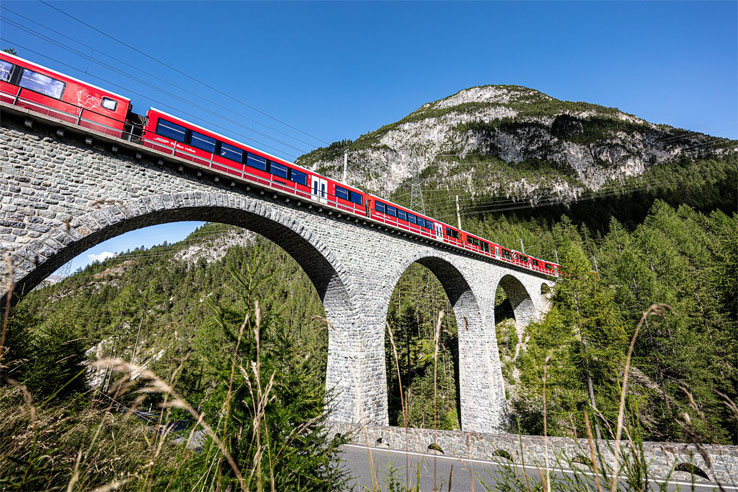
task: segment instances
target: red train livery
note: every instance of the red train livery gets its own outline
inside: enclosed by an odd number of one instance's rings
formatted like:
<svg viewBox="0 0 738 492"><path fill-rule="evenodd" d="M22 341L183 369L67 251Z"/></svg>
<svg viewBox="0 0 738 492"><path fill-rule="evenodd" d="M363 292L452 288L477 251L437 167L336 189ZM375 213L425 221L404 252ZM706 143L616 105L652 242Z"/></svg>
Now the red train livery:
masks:
<svg viewBox="0 0 738 492"><path fill-rule="evenodd" d="M232 178L293 195L373 221L485 257L555 277L559 277L559 265L517 252L348 185L321 175L157 109L150 108L144 117L132 113L130 99L7 53L0 51L0 102L17 106L112 136L136 142L149 148Z"/></svg>
<svg viewBox="0 0 738 492"><path fill-rule="evenodd" d="M7 53L0 54L0 101L5 102L104 133L122 138L126 120L130 107L130 99Z"/></svg>

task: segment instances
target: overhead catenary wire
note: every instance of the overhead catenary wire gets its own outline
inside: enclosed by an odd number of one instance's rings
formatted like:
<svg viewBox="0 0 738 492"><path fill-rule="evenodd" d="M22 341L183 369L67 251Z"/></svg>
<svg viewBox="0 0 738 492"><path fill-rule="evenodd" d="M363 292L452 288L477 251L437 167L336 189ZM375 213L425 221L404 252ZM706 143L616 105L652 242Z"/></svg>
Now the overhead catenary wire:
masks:
<svg viewBox="0 0 738 492"><path fill-rule="evenodd" d="M316 140L327 145L331 144L330 143L274 116L243 101L205 82L200 80L181 70L111 35L51 4L43 0L38 0L43 4L52 9L64 15L110 39L171 70L193 81L254 111L264 116Z"/></svg>
<svg viewBox="0 0 738 492"><path fill-rule="evenodd" d="M69 51L78 56L93 61L101 66L146 86L152 89L182 102L189 106L194 107L231 123L297 151L303 153L308 152L303 149L294 146L288 143L264 133L244 125L239 122L214 111L175 94L164 90L149 82L127 73L115 67L100 61L65 44L55 40L24 26L20 25L9 19L4 19L4 21L14 27ZM227 129L214 122L207 122L210 124L234 133L244 138L253 139L253 137ZM85 69L84 71L78 68L73 68L88 75L101 78ZM280 149L280 152L293 156L293 155ZM50 59L54 59L46 55L41 55ZM123 89L131 92L130 89L125 88ZM154 100L149 96L142 96ZM180 108L175 110L181 112Z"/></svg>
<svg viewBox="0 0 738 492"><path fill-rule="evenodd" d="M190 118L197 119L213 127L228 132L231 131L212 121L206 120L201 117L173 106L163 101L152 98L149 96L130 89L98 75L88 74L96 79L131 94L145 97L163 107ZM58 64L77 71L83 72L81 69L27 47L10 39L0 35L0 40L10 43L22 49L42 57L53 61ZM295 159L299 156L274 147L251 137L243 135L236 132L232 132L235 134L258 143L260 147L266 148L279 154L288 156Z"/></svg>
<svg viewBox="0 0 738 492"><path fill-rule="evenodd" d="M207 102L275 132L314 148L315 144L299 138L259 121L244 115L235 110L231 107L224 105L206 97L201 93L197 93L163 78L150 72L146 71L135 65L113 57L107 53L81 41L23 15L3 5L2 10L9 12L27 21L43 28L59 36L63 37L97 53L99 53L115 62L166 84L173 88L199 98ZM87 56L88 60L97 61L97 59ZM3 20L7 21L7 17Z"/></svg>

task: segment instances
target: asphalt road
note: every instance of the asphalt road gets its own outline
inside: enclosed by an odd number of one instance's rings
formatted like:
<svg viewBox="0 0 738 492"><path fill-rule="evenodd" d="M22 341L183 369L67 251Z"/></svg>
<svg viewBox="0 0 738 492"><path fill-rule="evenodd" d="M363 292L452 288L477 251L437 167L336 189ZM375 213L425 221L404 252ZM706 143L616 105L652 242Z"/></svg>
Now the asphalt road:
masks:
<svg viewBox="0 0 738 492"><path fill-rule="evenodd" d="M372 477L369 454L371 452L376 482L381 490L389 490L389 470L394 467L396 481L404 488L407 478L405 472L409 463L410 475L410 485L414 486L418 480L418 468L420 472L420 490L425 491L472 491L497 490L496 484L503 482L506 471L511 469L494 462L479 460L462 460L457 458L431 455L401 451L347 444L343 446L342 451L344 465L354 478L353 482L357 490L372 490ZM691 482L674 480L669 482L667 490L704 492L718 490L717 485L697 483L693 486ZM523 479L523 471L531 478L540 481L537 468L515 466L516 473ZM552 480L562 481L571 480L574 475L570 470L557 470L552 475ZM580 484L581 490L594 489L594 480L591 475L584 472L578 472L578 477L583 477L587 482ZM738 492L738 487L723 485L725 492ZM653 490L660 490L657 484L653 484Z"/></svg>

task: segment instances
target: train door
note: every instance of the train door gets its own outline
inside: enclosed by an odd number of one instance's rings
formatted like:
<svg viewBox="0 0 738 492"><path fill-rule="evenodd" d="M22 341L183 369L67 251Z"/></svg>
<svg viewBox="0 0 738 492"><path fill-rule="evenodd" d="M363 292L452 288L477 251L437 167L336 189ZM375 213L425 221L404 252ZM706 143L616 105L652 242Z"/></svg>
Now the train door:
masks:
<svg viewBox="0 0 738 492"><path fill-rule="evenodd" d="M493 247L494 251L494 256L498 258L500 257L500 250L499 246L495 246Z"/></svg>
<svg viewBox="0 0 738 492"><path fill-rule="evenodd" d="M436 238L442 241L443 239L443 228L441 224L437 223L435 223L435 230Z"/></svg>
<svg viewBox="0 0 738 492"><path fill-rule="evenodd" d="M316 176L312 176L312 198L322 203L327 204L327 180Z"/></svg>

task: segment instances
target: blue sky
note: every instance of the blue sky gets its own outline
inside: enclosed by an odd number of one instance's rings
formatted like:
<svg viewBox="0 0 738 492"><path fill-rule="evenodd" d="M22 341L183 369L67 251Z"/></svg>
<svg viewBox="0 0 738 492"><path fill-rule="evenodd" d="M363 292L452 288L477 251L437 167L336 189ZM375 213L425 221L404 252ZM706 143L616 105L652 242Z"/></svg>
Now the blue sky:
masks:
<svg viewBox="0 0 738 492"><path fill-rule="evenodd" d="M130 45L124 46L41 2L4 0L0 5L0 46L14 46L21 56L130 96L138 112L155 105L291 160L310 149L344 138L354 138L400 118L424 104L471 86L486 84L516 84L534 88L560 99L579 100L615 107L648 120L725 137L738 138L738 11L736 2L473 2L338 3L162 2L58 2L50 5ZM136 231L137 235L112 239L102 250L95 248L76 260L74 269L89 260L86 255L129 249L135 243L147 245L180 239L194 227L172 224L158 228L163 232ZM182 72L174 71L151 59L157 59Z"/></svg>

